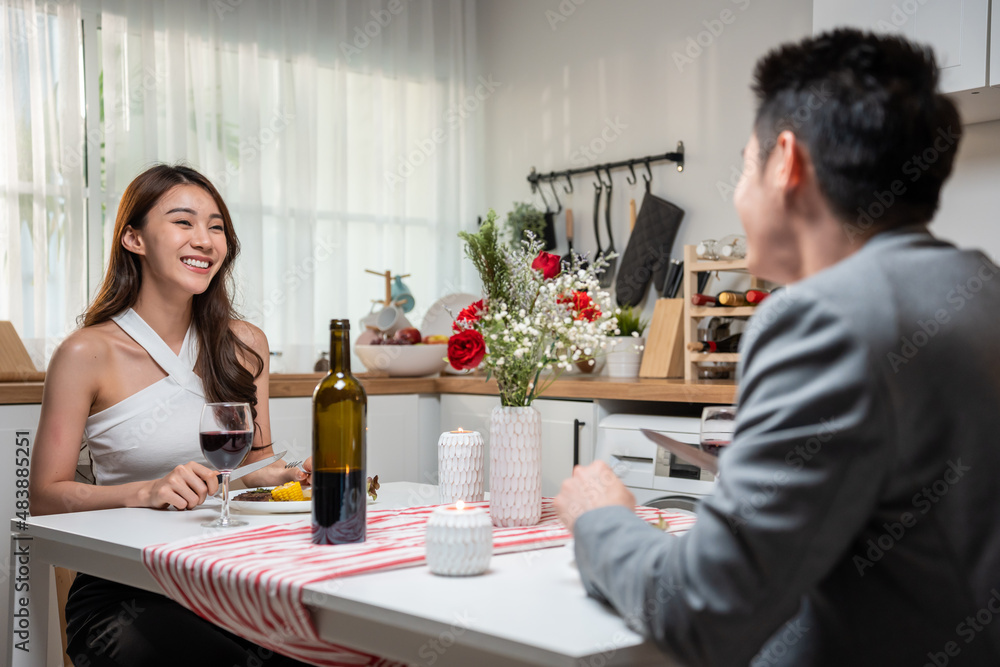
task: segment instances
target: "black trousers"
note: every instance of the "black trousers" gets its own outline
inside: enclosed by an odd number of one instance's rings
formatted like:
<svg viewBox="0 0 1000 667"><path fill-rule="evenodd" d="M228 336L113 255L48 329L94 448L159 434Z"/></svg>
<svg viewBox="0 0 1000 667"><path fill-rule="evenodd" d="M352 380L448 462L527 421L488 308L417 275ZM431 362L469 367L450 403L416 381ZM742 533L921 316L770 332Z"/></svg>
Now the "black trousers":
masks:
<svg viewBox="0 0 1000 667"><path fill-rule="evenodd" d="M175 667L187 665L210 665L214 667L292 667L306 664L257 645L217 627L165 596L79 573L71 588L66 607L68 645L67 653L76 667Z"/></svg>

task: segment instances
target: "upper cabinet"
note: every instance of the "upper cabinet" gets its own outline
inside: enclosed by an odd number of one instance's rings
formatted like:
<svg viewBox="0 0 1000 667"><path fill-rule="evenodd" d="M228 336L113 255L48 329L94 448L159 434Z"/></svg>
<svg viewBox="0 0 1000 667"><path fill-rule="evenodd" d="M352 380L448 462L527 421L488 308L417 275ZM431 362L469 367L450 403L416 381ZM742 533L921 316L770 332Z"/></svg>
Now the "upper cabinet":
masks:
<svg viewBox="0 0 1000 667"><path fill-rule="evenodd" d="M1000 60L1000 46L990 53L991 27L993 35L1000 35L996 14L990 18L990 0L813 0L813 26L815 34L839 26L850 26L885 33L898 32L909 39L930 45L937 55L941 69L941 90L950 94L959 107L965 124L1000 118L1000 87L1000 74L997 65Z"/></svg>

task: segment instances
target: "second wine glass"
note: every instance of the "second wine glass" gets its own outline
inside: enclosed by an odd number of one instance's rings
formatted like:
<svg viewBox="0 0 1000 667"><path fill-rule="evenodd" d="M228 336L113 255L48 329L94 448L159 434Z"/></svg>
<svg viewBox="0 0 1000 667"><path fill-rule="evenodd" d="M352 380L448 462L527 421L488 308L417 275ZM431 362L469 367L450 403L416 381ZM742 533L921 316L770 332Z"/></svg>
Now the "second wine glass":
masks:
<svg viewBox="0 0 1000 667"><path fill-rule="evenodd" d="M209 464L216 468L221 474L222 498L223 505L220 517L214 521L201 524L207 527L231 527L248 525L247 521L231 519L229 513L229 477L231 472L241 464L250 450L254 434L252 412L249 403L218 402L205 404L202 411L200 426L200 441L202 452Z"/></svg>

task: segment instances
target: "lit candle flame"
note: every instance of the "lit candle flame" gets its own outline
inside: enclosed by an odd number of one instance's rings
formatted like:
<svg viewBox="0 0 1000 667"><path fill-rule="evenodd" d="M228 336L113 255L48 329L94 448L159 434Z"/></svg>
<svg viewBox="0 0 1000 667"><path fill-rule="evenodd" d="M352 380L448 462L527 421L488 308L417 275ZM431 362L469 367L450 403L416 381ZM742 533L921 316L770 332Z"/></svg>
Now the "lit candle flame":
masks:
<svg viewBox="0 0 1000 667"><path fill-rule="evenodd" d="M465 430L461 427L458 427L458 429L451 432L451 433L455 434L468 433L470 432Z"/></svg>
<svg viewBox="0 0 1000 667"><path fill-rule="evenodd" d="M457 509L458 511L462 511L463 510L465 505L463 501L459 500L456 504Z"/></svg>

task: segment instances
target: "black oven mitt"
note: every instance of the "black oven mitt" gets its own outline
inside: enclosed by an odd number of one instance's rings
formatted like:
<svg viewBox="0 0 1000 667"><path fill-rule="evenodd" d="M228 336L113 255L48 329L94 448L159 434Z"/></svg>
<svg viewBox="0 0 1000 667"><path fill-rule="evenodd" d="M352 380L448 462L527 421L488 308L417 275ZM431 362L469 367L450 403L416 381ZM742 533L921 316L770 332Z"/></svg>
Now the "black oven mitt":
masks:
<svg viewBox="0 0 1000 667"><path fill-rule="evenodd" d="M672 203L646 192L635 225L622 258L615 286L618 306L635 306L642 302L651 277L658 294L662 291L669 264L672 247L685 211Z"/></svg>

